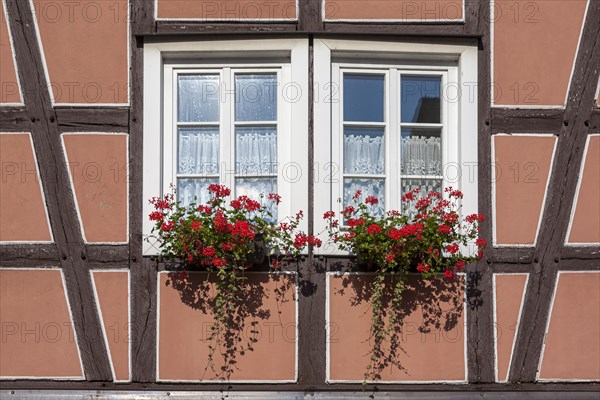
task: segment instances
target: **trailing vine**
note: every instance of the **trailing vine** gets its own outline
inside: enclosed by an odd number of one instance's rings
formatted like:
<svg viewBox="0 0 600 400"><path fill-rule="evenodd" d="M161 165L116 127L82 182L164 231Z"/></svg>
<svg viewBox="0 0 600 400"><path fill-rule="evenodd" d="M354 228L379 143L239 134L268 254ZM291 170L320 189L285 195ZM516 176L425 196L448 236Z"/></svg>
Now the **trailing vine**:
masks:
<svg viewBox="0 0 600 400"><path fill-rule="evenodd" d="M481 249L486 245L485 240L478 238L478 224L485 219L481 214L473 214L461 217L460 208L461 192L450 187L445 189L444 194L433 191L422 196L418 187L402 197L403 214L395 209L382 214L378 199L372 196L364 197L360 190L353 195L353 205L347 205L337 219L334 211L327 211L322 218L329 220L328 228L329 236L339 249L356 255L359 263L367 265L376 273L371 288L370 302L372 311L370 331L371 348L363 382L380 380L382 371L390 362L402 369L396 360L390 360L389 353L394 354L399 345L402 320L402 298L408 273L416 270L425 280L442 275L447 279L453 279L456 273L462 271L467 263L475 261L481 256ZM390 302L384 301L387 295Z"/></svg>

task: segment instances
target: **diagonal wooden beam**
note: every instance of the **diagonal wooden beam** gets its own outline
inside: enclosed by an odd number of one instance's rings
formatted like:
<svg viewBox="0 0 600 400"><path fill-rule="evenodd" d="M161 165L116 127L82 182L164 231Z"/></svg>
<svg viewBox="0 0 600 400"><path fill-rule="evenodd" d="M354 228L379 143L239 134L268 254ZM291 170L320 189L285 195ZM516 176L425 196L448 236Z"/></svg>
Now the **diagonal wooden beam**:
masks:
<svg viewBox="0 0 600 400"><path fill-rule="evenodd" d="M548 191L550 194L545 205L538 243L534 252L534 262L530 268L531 272L526 294L522 317L509 373L509 382L534 382L536 377L549 314L552 294L556 281L563 247L567 232L568 223L574 199L587 136L589 132L589 123L594 106L595 86L589 82L597 82L600 72L600 1L589 1L587 15L576 61L565 113L563 126L560 133Z"/></svg>
<svg viewBox="0 0 600 400"><path fill-rule="evenodd" d="M111 381L112 377L108 356L102 336L101 323L93 295L92 286L86 259L86 252L79 226L74 200L60 138L60 133L55 111L52 106L45 75L42 57L38 43L30 2L19 0L6 0L9 27L13 37L19 76L24 86L23 91L25 107L31 122L31 132L52 229L60 264L65 277L66 287L85 375L88 381Z"/></svg>

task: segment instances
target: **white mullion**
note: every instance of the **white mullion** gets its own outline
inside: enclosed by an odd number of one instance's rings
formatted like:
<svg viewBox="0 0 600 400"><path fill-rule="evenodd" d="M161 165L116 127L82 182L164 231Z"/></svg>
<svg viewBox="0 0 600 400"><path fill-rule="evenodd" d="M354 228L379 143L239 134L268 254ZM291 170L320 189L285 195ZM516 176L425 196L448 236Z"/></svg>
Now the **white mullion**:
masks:
<svg viewBox="0 0 600 400"><path fill-rule="evenodd" d="M260 126L258 127L267 126L277 126L278 122L279 121L235 121L235 125L238 126ZM279 109L278 112L279 114Z"/></svg>
<svg viewBox="0 0 600 400"><path fill-rule="evenodd" d="M390 155L386 161L386 170L385 172L388 177L385 187L389 186L389 193L385 202L387 210L400 210L400 178L396 178L401 172L401 153L400 149L401 141L400 119L399 115L400 106L398 70L392 67L389 74L389 104L387 108L389 112L388 140L386 144L386 152Z"/></svg>
<svg viewBox="0 0 600 400"><path fill-rule="evenodd" d="M177 126L178 104L177 97L178 85L178 72L173 69L168 69L168 77L165 81L165 105L164 110L165 114L164 123L164 132L162 140L163 150L163 171L162 194L164 195L171 192L170 184L172 184L177 188L176 170L177 163L176 154L177 139L178 133Z"/></svg>
<svg viewBox="0 0 600 400"><path fill-rule="evenodd" d="M329 177L325 177L331 182L331 191L332 198L331 205L334 210L341 211L343 207L344 179L344 173L343 143L344 137L343 112L343 73L338 64L333 64L331 74L333 82L331 83L332 87L332 97L336 86L339 88L339 98L336 104L333 98L329 99L331 106L331 125L333 130L331 141L331 156L329 168ZM335 177L335 170L337 166L338 173ZM336 183L335 181L338 176L339 181ZM337 199L341 199L340 203Z"/></svg>
<svg viewBox="0 0 600 400"><path fill-rule="evenodd" d="M406 128L412 128L433 129L439 129L444 127L444 124L442 123L437 124L433 123L400 123L401 127Z"/></svg>
<svg viewBox="0 0 600 400"><path fill-rule="evenodd" d="M387 123L385 121L383 122L372 122L348 121L344 121L344 125L346 126L369 127L386 127Z"/></svg>
<svg viewBox="0 0 600 400"><path fill-rule="evenodd" d="M283 87L287 82L291 82L291 67L288 65L284 65L276 73L277 79L276 92L277 103L276 146L276 162L277 174L275 174L276 184L276 193L283 194L282 201L277 207L277 216L279 220L284 216L292 216L292 203L293 183L288 179L284 179L283 170L280 166L283 165L281 160L292 160L292 154L293 150L292 141L291 128L293 123L291 113L291 103L284 99Z"/></svg>
<svg viewBox="0 0 600 400"><path fill-rule="evenodd" d="M235 142L234 138L235 132L234 128L235 124L234 120L235 90L234 77L230 67L224 67L221 74L223 92L220 97L220 114L221 118L220 141L220 169L221 183L233 189L234 191L235 160L234 155L234 150Z"/></svg>

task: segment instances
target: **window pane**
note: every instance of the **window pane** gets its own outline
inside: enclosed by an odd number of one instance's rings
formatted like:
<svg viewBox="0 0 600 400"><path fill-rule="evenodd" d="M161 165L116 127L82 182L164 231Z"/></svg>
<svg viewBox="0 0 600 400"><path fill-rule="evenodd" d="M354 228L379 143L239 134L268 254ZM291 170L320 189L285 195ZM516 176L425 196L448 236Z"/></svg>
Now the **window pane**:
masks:
<svg viewBox="0 0 600 400"><path fill-rule="evenodd" d="M277 74L235 74L235 96L236 102L235 113L236 121L277 121Z"/></svg>
<svg viewBox="0 0 600 400"><path fill-rule="evenodd" d="M441 123L441 112L440 91L441 77L419 76L401 76L401 122L406 123Z"/></svg>
<svg viewBox="0 0 600 400"><path fill-rule="evenodd" d="M236 173L249 175L277 173L277 133L275 127L236 127Z"/></svg>
<svg viewBox="0 0 600 400"><path fill-rule="evenodd" d="M442 153L441 130L437 129L420 129L402 128L401 133L401 173L404 175L442 175Z"/></svg>
<svg viewBox="0 0 600 400"><path fill-rule="evenodd" d="M219 170L219 131L218 127L199 127L197 128L179 128L178 133L178 173L183 174L216 174Z"/></svg>
<svg viewBox="0 0 600 400"><path fill-rule="evenodd" d="M442 192L442 179L401 179L401 195L405 194L416 188L420 188L420 196L426 196L430 191L435 191ZM417 202L412 202L410 208L401 210L403 213L408 215L412 217L416 214L415 203Z"/></svg>
<svg viewBox="0 0 600 400"><path fill-rule="evenodd" d="M208 202L210 198L210 194L208 191L208 186L214 183L218 183L218 178L180 178L178 180L177 191L178 199L184 206L188 206L191 203L200 204L204 204Z"/></svg>
<svg viewBox="0 0 600 400"><path fill-rule="evenodd" d="M178 122L219 122L219 77L216 75L178 75Z"/></svg>
<svg viewBox="0 0 600 400"><path fill-rule="evenodd" d="M344 74L343 88L344 116L344 121L374 122L384 122L384 75Z"/></svg>
<svg viewBox="0 0 600 400"><path fill-rule="evenodd" d="M244 194L254 200L261 202L260 194L264 194L263 202L266 201L269 193L277 193L277 182L276 178L236 178L236 198ZM273 222L277 221L277 207L272 207L271 212L273 215L273 219L268 222Z"/></svg>
<svg viewBox="0 0 600 400"><path fill-rule="evenodd" d="M383 216L385 208L385 179L344 178L344 189L343 202L344 206L354 205L353 197L357 190L361 190L362 192L361 200L364 200L368 196L375 196L380 202L372 208L374 215L379 216Z"/></svg>
<svg viewBox="0 0 600 400"><path fill-rule="evenodd" d="M344 161L344 173L351 174L384 174L385 151L384 128L344 127L344 143L343 147Z"/></svg>

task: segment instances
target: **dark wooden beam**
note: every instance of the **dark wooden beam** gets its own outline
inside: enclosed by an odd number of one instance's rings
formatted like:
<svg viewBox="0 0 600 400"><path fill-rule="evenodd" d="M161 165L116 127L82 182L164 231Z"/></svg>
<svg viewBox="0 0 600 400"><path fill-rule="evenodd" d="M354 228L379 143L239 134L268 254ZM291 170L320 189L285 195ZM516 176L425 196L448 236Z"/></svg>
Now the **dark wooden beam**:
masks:
<svg viewBox="0 0 600 400"><path fill-rule="evenodd" d="M55 108L58 125L61 132L128 132L129 112L128 108Z"/></svg>
<svg viewBox="0 0 600 400"><path fill-rule="evenodd" d="M115 383L101 383L85 382L17 380L13 381L0 381L0 387L4 390L49 389L62 390L108 390L123 391L123 389L141 391L161 391L163 396L168 396L163 392L170 391L215 391L220 393L245 391L250 392L278 391L285 392L307 392L304 397L312 397L313 392L328 392L334 394L338 392L358 392L363 393L365 399L371 398L378 399L378 393L384 398L398 398L399 393L391 396L390 392L402 392L415 399L426 399L433 398L437 395L444 399L453 398L461 399L474 393L477 397L485 399L495 399L518 400L542 397L532 397L532 393L548 393L547 399L561 399L570 400L583 398L592 400L596 400L600 384L596 383L555 383L479 384L463 385L441 384L393 384L363 385L359 383L321 384L313 386L292 383L286 384L267 384L253 383L247 384L233 383L229 384L207 383L134 383L129 384ZM424 392L425 396L420 398L418 392ZM585 397L574 396L582 393Z"/></svg>
<svg viewBox="0 0 600 400"><path fill-rule="evenodd" d="M533 262L533 256L534 250L533 248L515 247L504 247L500 248L494 248L492 251L492 263L505 263L524 264L528 264Z"/></svg>
<svg viewBox="0 0 600 400"><path fill-rule="evenodd" d="M600 109L596 108L592 112L589 123L590 127L590 131L593 133L600 133Z"/></svg>
<svg viewBox="0 0 600 400"><path fill-rule="evenodd" d="M131 35L130 39L131 61L130 90L131 108L129 122L129 158L130 168L129 191L129 260L131 283L131 309L132 337L131 349L132 381L137 382L154 382L156 378L156 351L157 269L156 263L143 257L142 250L143 202L148 200L143 199L143 57L143 39L135 37L135 33L152 31L154 24L154 2L145 0L130 0Z"/></svg>
<svg viewBox="0 0 600 400"><path fill-rule="evenodd" d="M596 245L596 246L589 245L591 246L566 246L562 249L561 254L561 259L595 259L598 264L600 264L600 246Z"/></svg>
<svg viewBox="0 0 600 400"><path fill-rule="evenodd" d="M60 266L58 251L55 244L51 243L47 244L31 244L24 243L20 244L4 244L0 245L0 268L37 268L56 267Z"/></svg>
<svg viewBox="0 0 600 400"><path fill-rule="evenodd" d="M166 21L162 20L156 22L156 32L160 34L214 34L219 33L223 34L230 33L272 33L293 32L297 31L297 22L283 23L274 23L270 24L262 22L252 23L230 22L179 21Z"/></svg>
<svg viewBox="0 0 600 400"><path fill-rule="evenodd" d="M305 32L318 32L323 30L323 24L321 16L322 10L322 0L299 0L299 14L298 31Z"/></svg>
<svg viewBox="0 0 600 400"><path fill-rule="evenodd" d="M528 283L520 326L517 336L509 374L509 382L531 382L535 381L549 314L553 288L556 282L561 253L565 239L575 194L593 107L596 87L589 82L598 82L600 70L600 1L591 1L589 6L577 57L565 112L564 123L559 136L548 192L553 195L548 198L544 209L538 242L534 254L534 259L539 261L533 263Z"/></svg>
<svg viewBox="0 0 600 400"><path fill-rule="evenodd" d="M446 24L420 23L375 23L331 22L325 22L323 32L350 34L381 34L429 37L433 36L446 37L469 37L478 36L466 32L465 27L463 23Z"/></svg>
<svg viewBox="0 0 600 400"><path fill-rule="evenodd" d="M25 107L0 107L0 132L30 132L31 128L31 123L30 118L27 114Z"/></svg>
<svg viewBox="0 0 600 400"><path fill-rule="evenodd" d="M495 378L494 370L493 321L493 276L491 266L493 256L491 246L484 250L483 259L478 262L473 270L467 272L467 339L468 373L469 382L480 383L494 382ZM478 56L478 124L479 138L477 143L479 164L478 169L478 184L479 192L478 211L488 217L480 225L480 236L492 244L492 222L491 161L490 92L487 85L491 80L490 1L482 0L478 2L477 21L471 20L469 29L481 35Z"/></svg>
<svg viewBox="0 0 600 400"><path fill-rule="evenodd" d="M84 257L85 251L72 191L64 189L70 187L70 181L60 138L60 132L51 102L45 75L42 56L38 43L30 2L16 0L6 0L6 7L8 11L9 26L13 38L20 81L24 84L23 93L27 113L31 118L31 132L53 234L60 262L65 278L67 294L71 309L82 361L86 378L91 381L112 381L112 374L104 341L97 339L102 337L101 323L93 295L91 280Z"/></svg>
<svg viewBox="0 0 600 400"><path fill-rule="evenodd" d="M492 134L501 133L520 133L559 134L563 126L564 110L560 109L523 109L501 108L492 108L491 113L492 117Z"/></svg>

